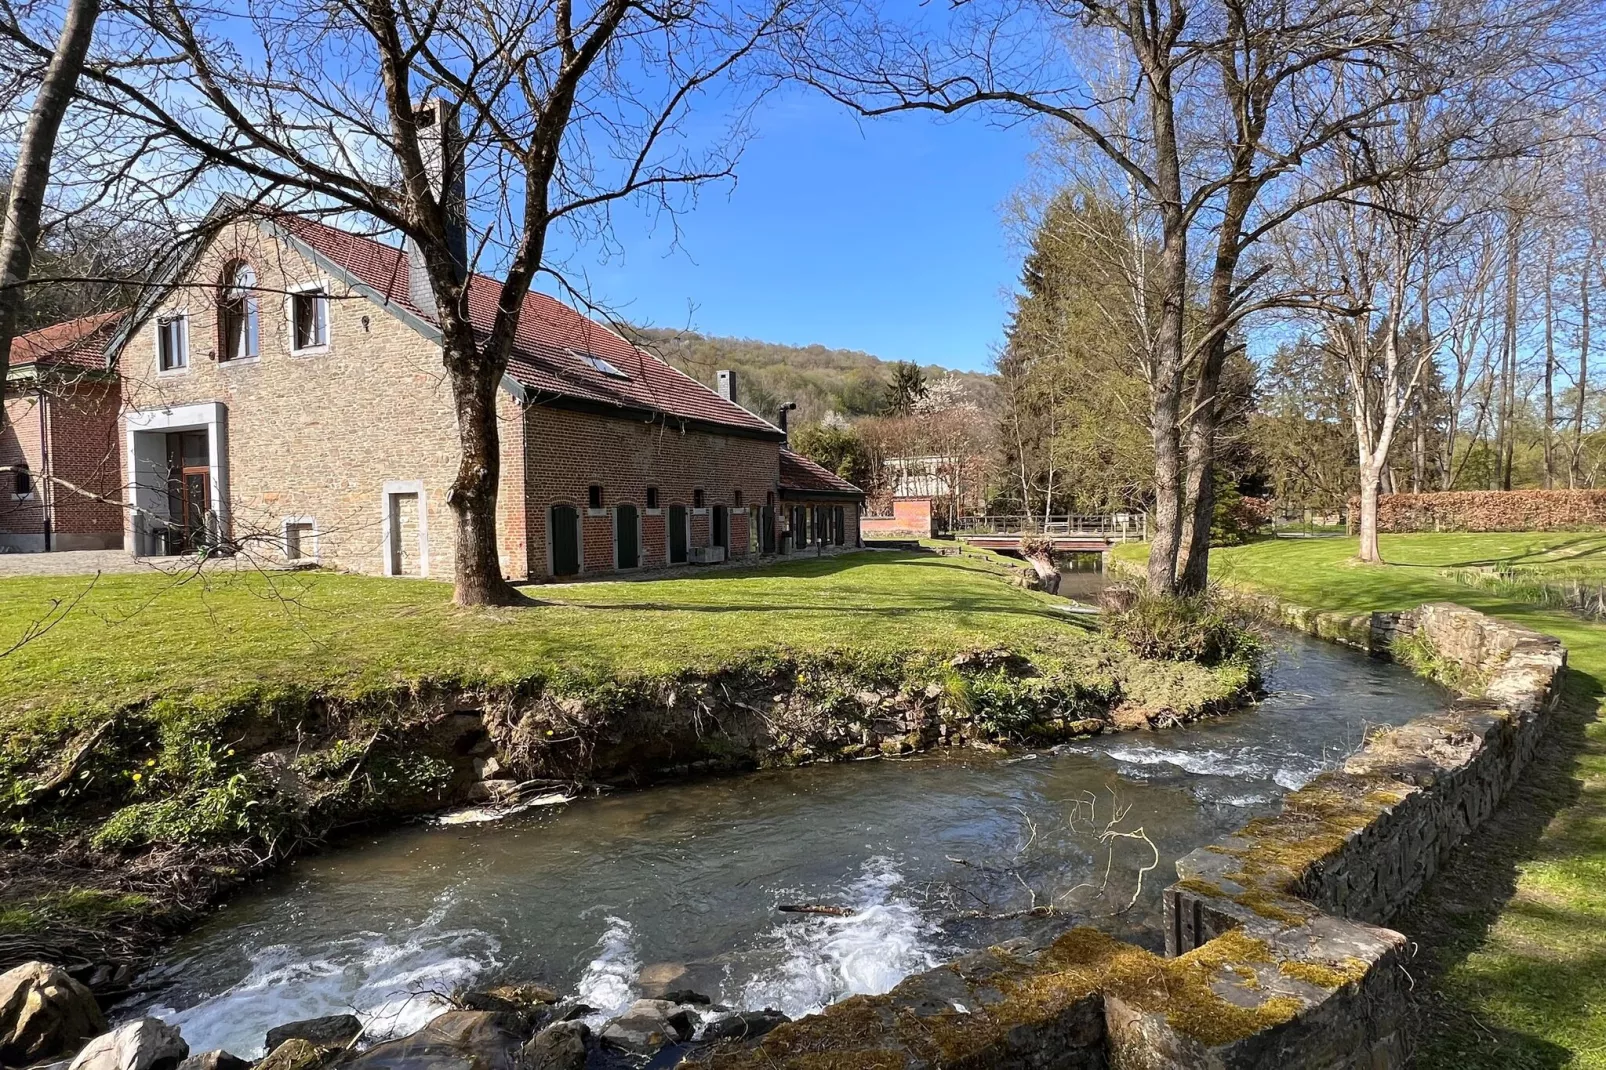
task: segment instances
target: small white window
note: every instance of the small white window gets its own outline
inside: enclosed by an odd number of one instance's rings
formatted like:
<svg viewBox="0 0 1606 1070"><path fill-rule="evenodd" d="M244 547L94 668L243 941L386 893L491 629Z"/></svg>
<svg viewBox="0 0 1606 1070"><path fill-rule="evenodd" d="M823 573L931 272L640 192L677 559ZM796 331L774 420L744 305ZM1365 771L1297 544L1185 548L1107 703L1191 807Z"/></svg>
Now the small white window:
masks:
<svg viewBox="0 0 1606 1070"><path fill-rule="evenodd" d="M629 379L628 375L620 370L605 359L588 352L570 349L569 353L597 371L612 378Z"/></svg>
<svg viewBox="0 0 1606 1070"><path fill-rule="evenodd" d="M291 294L290 309L292 352L300 352L325 348L328 344L328 296L326 290L321 285L308 287Z"/></svg>
<svg viewBox="0 0 1606 1070"><path fill-rule="evenodd" d="M157 339L159 371L175 371L184 369L188 367L187 315L179 314L157 319Z"/></svg>

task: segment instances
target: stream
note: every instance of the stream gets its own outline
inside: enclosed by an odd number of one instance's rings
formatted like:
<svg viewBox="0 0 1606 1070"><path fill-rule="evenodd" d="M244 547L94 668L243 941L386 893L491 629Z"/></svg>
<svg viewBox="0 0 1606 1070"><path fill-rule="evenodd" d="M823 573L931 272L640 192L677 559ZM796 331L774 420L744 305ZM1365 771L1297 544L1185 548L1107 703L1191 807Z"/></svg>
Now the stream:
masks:
<svg viewBox="0 0 1606 1070"><path fill-rule="evenodd" d="M1278 633L1265 702L1187 729L1105 735L1044 751L1009 755L941 753L684 782L525 812L490 824L403 827L300 862L240 896L181 940L142 981L144 994L118 1011L150 1013L181 1026L192 1049L260 1055L266 1029L291 1020L350 1011L365 1020L370 1038L413 1031L439 1011L443 994L464 983L507 976L544 981L606 1015L623 1011L641 965L663 960L696 963L697 988L735 1008L775 1007L797 1017L850 994L883 992L907 974L1035 927L1091 924L1157 949L1162 895L1179 856L1235 830L1359 746L1368 726L1399 723L1445 704L1445 692L1395 666L1292 633ZM1008 913L1053 902L1064 917L1000 921L963 915ZM780 902L855 907L852 917L781 914Z"/></svg>

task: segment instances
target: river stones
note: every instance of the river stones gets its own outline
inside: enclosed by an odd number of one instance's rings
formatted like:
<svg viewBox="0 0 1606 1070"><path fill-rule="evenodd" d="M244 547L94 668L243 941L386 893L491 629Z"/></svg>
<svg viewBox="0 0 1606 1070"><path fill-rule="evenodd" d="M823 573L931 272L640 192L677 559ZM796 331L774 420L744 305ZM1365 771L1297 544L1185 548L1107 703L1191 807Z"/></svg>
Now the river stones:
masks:
<svg viewBox="0 0 1606 1070"><path fill-rule="evenodd" d="M672 999L678 1002L712 1002L708 999L685 999L687 993L718 993L725 975L725 966L710 962L660 962L646 965L637 973L636 986L642 997L648 999Z"/></svg>
<svg viewBox="0 0 1606 1070"><path fill-rule="evenodd" d="M346 1064L346 1070L515 1070L519 1048L524 1038L524 1025L520 1015L483 1011L450 1011L436 1017L421 1030L411 1036L377 1045Z"/></svg>
<svg viewBox="0 0 1606 1070"><path fill-rule="evenodd" d="M221 1049L191 1055L179 1064L178 1070L248 1070L253 1065L248 1061Z"/></svg>
<svg viewBox="0 0 1606 1070"><path fill-rule="evenodd" d="M70 1065L69 1070L175 1070L190 1052L178 1029L157 1019L148 1017L131 1021L90 1041L78 1054Z"/></svg>
<svg viewBox="0 0 1606 1070"><path fill-rule="evenodd" d="M266 1035L266 1049L271 1052L292 1039L303 1039L317 1047L332 1049L347 1048L362 1034L363 1028L361 1021L352 1014L341 1014L292 1022L270 1029Z"/></svg>
<svg viewBox="0 0 1606 1070"><path fill-rule="evenodd" d="M685 1040L691 1036L692 1024L689 1013L676 1004L666 1000L640 999L633 1003L622 1016L609 1022L600 1033L600 1039L605 1043L634 1052L650 1054L669 1044Z"/></svg>
<svg viewBox="0 0 1606 1070"><path fill-rule="evenodd" d="M29 961L0 975L0 1066L25 1066L59 1055L72 1054L83 1042L106 1032L106 1023L92 992L60 968L43 962Z"/></svg>
<svg viewBox="0 0 1606 1070"><path fill-rule="evenodd" d="M584 1070L587 1059L587 1043L591 1030L581 1021L566 1021L557 1023L541 1031L521 1050L519 1058L520 1070Z"/></svg>
<svg viewBox="0 0 1606 1070"><path fill-rule="evenodd" d="M707 1041L741 1040L759 1037L792 1020L785 1014L772 1008L756 1011L741 1011L713 1020L705 1028L700 1039Z"/></svg>

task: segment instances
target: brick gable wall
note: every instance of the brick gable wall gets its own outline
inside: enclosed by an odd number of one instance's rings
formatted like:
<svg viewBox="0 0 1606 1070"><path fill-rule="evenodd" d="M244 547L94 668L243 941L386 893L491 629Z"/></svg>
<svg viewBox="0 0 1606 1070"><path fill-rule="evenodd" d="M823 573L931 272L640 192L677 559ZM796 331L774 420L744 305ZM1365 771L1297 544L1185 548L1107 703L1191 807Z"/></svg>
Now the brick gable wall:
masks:
<svg viewBox="0 0 1606 1070"><path fill-rule="evenodd" d="M6 428L0 435L0 467L26 463L36 476L33 498L21 500L13 498L14 478L8 471L0 481L0 546L22 550L45 550L46 504L50 510L50 549L63 550L116 548L121 545L123 520L117 501L122 484L118 428L120 396L116 382L83 379L50 382L44 400L37 393L8 397Z"/></svg>

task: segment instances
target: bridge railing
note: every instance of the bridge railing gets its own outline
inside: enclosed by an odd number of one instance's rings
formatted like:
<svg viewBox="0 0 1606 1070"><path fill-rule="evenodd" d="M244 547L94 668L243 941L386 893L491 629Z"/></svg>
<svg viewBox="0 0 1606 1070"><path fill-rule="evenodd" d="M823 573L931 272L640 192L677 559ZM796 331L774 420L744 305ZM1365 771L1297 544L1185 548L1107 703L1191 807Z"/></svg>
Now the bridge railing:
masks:
<svg viewBox="0 0 1606 1070"><path fill-rule="evenodd" d="M1093 515L996 515L960 517L951 527L955 535L1019 535L1039 533L1051 536L1101 537L1113 542L1144 541L1147 537L1147 514Z"/></svg>

